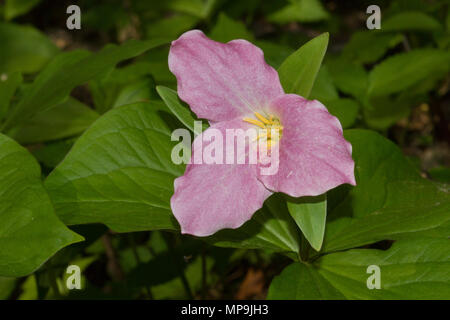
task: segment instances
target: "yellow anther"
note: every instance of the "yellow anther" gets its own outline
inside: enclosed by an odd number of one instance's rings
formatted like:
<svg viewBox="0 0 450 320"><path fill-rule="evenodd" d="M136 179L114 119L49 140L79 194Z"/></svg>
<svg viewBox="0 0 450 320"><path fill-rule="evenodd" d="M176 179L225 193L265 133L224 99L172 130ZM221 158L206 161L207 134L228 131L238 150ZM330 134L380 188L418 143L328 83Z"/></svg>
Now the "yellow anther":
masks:
<svg viewBox="0 0 450 320"><path fill-rule="evenodd" d="M281 139L283 128L278 118L274 118L271 114L267 118L257 112L254 112L256 119L248 118L243 118L243 121L253 124L265 130L258 133L256 137L253 142L258 140L266 142L269 150L275 144ZM271 130L275 130L273 136Z"/></svg>
<svg viewBox="0 0 450 320"><path fill-rule="evenodd" d="M264 124L264 123L261 122L255 119L249 118L245 118L242 120L252 124L259 126L260 128L264 129L266 128Z"/></svg>
<svg viewBox="0 0 450 320"><path fill-rule="evenodd" d="M269 124L273 123L271 121L267 119L263 116L257 112L254 112L255 116L262 122L265 124Z"/></svg>

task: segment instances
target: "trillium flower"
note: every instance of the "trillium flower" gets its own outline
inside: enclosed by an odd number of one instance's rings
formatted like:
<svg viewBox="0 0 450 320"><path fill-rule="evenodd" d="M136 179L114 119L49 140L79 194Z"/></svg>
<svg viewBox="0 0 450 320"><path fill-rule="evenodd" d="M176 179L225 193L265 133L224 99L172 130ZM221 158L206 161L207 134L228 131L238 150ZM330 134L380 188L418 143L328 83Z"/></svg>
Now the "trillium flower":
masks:
<svg viewBox="0 0 450 320"><path fill-rule="evenodd" d="M266 133L263 138L269 141L269 148L276 143L279 153L278 171L272 175L262 175L259 169L263 164L204 164L192 163L188 164L184 175L176 179L174 185L175 192L171 199L171 208L181 227L181 232L198 236L207 236L225 228L237 228L250 219L272 193L281 192L293 197L316 196L345 183L355 185L354 162L351 156L352 145L344 139L341 125L337 118L331 115L323 104L315 100L311 101L297 95L284 93L277 71L265 62L262 50L245 40L234 40L224 44L209 39L200 30L193 30L185 33L172 43L169 55L169 68L176 77L178 95L199 118L208 119L210 127L194 139L192 157L205 145L196 142L211 130L219 130L225 137L227 129L240 129L257 128L278 130L279 134L273 139Z"/></svg>

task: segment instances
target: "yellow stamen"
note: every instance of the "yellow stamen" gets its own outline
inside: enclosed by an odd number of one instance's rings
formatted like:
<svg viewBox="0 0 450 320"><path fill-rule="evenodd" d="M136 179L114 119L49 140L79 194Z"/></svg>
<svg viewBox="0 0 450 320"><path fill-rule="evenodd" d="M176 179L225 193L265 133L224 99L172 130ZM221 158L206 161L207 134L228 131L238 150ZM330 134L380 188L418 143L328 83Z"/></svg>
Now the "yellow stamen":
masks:
<svg viewBox="0 0 450 320"><path fill-rule="evenodd" d="M254 114L257 119L247 118L243 118L243 121L253 124L259 127L265 131L258 133L258 134L254 141L261 140L265 140L267 144L268 150L276 143L280 140L283 131L283 127L278 119L271 115L266 117L255 111ZM276 130L277 134L272 136L271 130Z"/></svg>
<svg viewBox="0 0 450 320"><path fill-rule="evenodd" d="M265 127L264 123L261 122L255 119L249 118L245 118L242 120L252 124L256 125L263 129L265 129Z"/></svg>
<svg viewBox="0 0 450 320"><path fill-rule="evenodd" d="M267 119L263 116L257 112L254 112L255 115L259 120L265 124L271 124L271 121Z"/></svg>

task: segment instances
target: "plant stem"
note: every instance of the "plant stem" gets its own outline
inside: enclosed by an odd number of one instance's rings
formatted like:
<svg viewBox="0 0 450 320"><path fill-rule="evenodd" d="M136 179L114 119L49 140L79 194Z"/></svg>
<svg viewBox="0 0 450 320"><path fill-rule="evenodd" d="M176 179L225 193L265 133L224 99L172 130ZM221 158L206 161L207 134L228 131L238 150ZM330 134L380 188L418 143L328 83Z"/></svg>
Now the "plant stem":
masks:
<svg viewBox="0 0 450 320"><path fill-rule="evenodd" d="M106 234L102 236L102 240L106 255L108 259L108 264L109 270L114 281L122 281L125 279L125 275L120 264L116 253L111 240L111 236L108 232Z"/></svg>
<svg viewBox="0 0 450 320"><path fill-rule="evenodd" d="M136 262L138 265L142 263L138 252L137 247L133 233L129 233L129 238L131 246ZM151 289L151 287L147 285L144 285L144 288L149 299L152 300L154 299Z"/></svg>
<svg viewBox="0 0 450 320"><path fill-rule="evenodd" d="M173 243L169 237L168 236L164 236L164 238L168 246L169 251L171 254L172 258L174 261L176 267L179 274L180 279L182 282L184 288L189 299L193 299L194 297L188 281L185 275L183 267L180 265L180 261L177 257L175 252Z"/></svg>
<svg viewBox="0 0 450 320"><path fill-rule="evenodd" d="M309 256L311 247L308 241L305 237L302 231L301 233L300 252L300 257L301 261L305 262L309 260Z"/></svg>
<svg viewBox="0 0 450 320"><path fill-rule="evenodd" d="M207 269L206 262L206 247L204 243L202 245L201 259L202 265L202 284L201 299L204 300L206 296L207 276L207 272L206 267Z"/></svg>

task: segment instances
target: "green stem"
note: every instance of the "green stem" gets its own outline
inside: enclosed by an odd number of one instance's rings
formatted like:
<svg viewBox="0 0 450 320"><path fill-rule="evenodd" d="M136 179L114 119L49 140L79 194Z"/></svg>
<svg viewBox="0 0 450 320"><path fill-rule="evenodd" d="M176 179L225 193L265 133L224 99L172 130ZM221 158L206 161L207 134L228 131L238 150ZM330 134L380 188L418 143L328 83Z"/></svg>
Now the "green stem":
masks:
<svg viewBox="0 0 450 320"><path fill-rule="evenodd" d="M207 269L206 262L206 247L204 243L202 245L201 259L202 265L202 284L201 299L204 300L206 296L207 277L207 272L206 267Z"/></svg>
<svg viewBox="0 0 450 320"><path fill-rule="evenodd" d="M300 257L301 261L306 262L309 260L310 250L311 252L311 246L306 238L302 232L301 233L300 252Z"/></svg>
<svg viewBox="0 0 450 320"><path fill-rule="evenodd" d="M171 254L172 258L174 261L176 267L179 274L180 279L182 282L184 288L189 299L194 299L194 297L188 281L185 275L183 267L180 264L180 262L176 255L173 244L173 242L165 234L164 238L168 246L169 251Z"/></svg>
<svg viewBox="0 0 450 320"><path fill-rule="evenodd" d="M129 239L130 241L131 246L136 262L138 265L142 262L139 255L133 233L130 233ZM147 285L145 285L144 288L149 299L152 300L154 299L151 289L151 287Z"/></svg>

